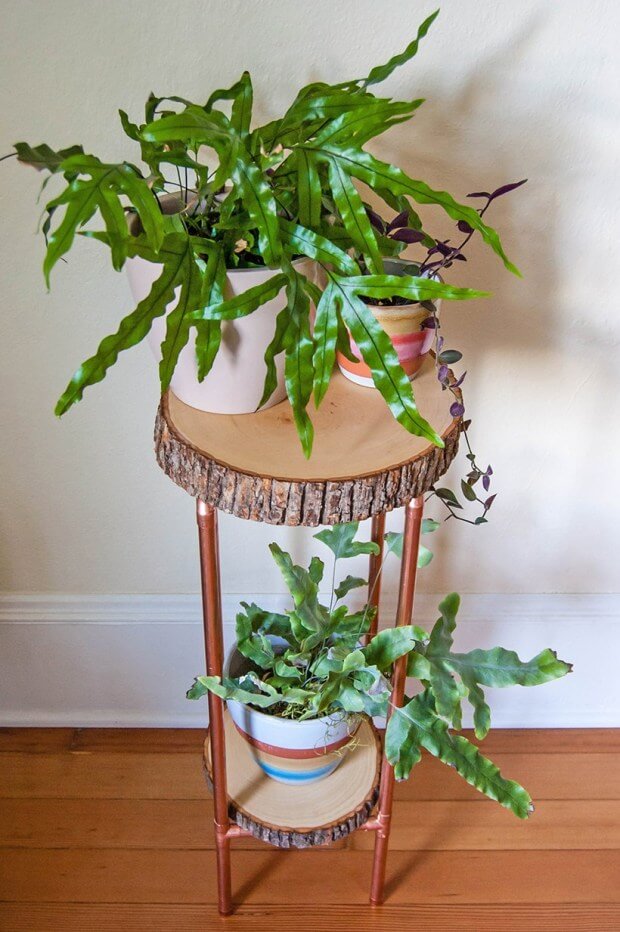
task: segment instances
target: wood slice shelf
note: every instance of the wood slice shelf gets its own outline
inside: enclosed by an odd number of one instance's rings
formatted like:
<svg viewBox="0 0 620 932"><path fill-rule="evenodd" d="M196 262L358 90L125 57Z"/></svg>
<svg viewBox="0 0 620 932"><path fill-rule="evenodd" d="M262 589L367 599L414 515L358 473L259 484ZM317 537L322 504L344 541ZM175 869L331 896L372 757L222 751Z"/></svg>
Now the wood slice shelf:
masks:
<svg viewBox="0 0 620 932"><path fill-rule="evenodd" d="M367 821L377 800L381 765L381 743L376 730L370 721L364 719L355 737L352 749L344 751L344 760L330 776L311 784L290 785L277 782L264 773L253 756L251 748L238 732L229 715L224 712L227 755L227 781L230 819L255 837L277 847L288 848L305 848L328 844L343 838ZM212 774L209 736L204 744L204 764L208 784L212 786Z"/></svg>
<svg viewBox="0 0 620 932"><path fill-rule="evenodd" d="M454 397L437 382L433 361L428 359L413 384L418 409L442 437L445 445L442 449L408 433L392 416L379 392L353 384L336 371L319 411L310 406L309 413L316 429L312 458L305 460L296 433L288 400L251 415L220 415L201 412L181 402L171 391L162 398L156 421L155 444L158 463L165 473L188 493L214 507L237 516L277 525L311 526L361 520L401 506L428 491L449 466L457 451L461 420L450 415L449 408Z"/></svg>

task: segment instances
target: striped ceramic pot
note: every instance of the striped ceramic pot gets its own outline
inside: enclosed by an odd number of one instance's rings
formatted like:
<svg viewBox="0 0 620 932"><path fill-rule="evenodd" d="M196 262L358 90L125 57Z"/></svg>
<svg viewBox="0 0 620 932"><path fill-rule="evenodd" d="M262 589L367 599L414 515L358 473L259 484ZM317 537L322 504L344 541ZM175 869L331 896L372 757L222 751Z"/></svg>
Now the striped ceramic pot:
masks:
<svg viewBox="0 0 620 932"><path fill-rule="evenodd" d="M388 307L369 305L371 311L390 338L398 356L399 362L409 378L413 379L420 368L433 343L434 329L422 329L422 324L430 312L416 303L399 305ZM342 373L351 381L367 387L374 387L371 371L362 358L361 352L354 341L350 336L351 353L357 358L354 363L340 352L337 353L337 362ZM440 302L436 301L437 312Z"/></svg>
<svg viewBox="0 0 620 932"><path fill-rule="evenodd" d="M283 783L300 785L315 782L331 774L340 764L360 724L360 717L345 713L304 721L297 721L262 712L230 698L227 702L228 711L238 731L251 747L254 758L265 773L273 779ZM229 654L225 667L226 676L239 677L253 669L252 663L238 651L235 645ZM276 652L288 646L285 640L276 636L267 635Z"/></svg>
<svg viewBox="0 0 620 932"><path fill-rule="evenodd" d="M324 778L333 772L343 760L347 746L352 740L360 722L359 717L347 715L327 716L313 720L297 721L267 714L234 700L227 700L227 707L235 726L251 747L254 756L261 769L271 778L282 783L300 785L312 783Z"/></svg>

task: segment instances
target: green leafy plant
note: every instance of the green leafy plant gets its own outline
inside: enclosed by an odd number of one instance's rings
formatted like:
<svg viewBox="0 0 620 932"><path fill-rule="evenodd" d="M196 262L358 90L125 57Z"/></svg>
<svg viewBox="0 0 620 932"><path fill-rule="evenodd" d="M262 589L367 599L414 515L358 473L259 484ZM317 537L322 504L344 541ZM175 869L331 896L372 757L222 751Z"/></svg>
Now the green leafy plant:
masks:
<svg viewBox="0 0 620 932"><path fill-rule="evenodd" d="M481 212L370 154L363 146L392 126L411 118L422 102L379 97L369 90L414 56L437 13L425 21L405 50L363 77L336 84L317 82L303 87L281 118L252 127L253 88L247 71L231 87L215 90L203 105L178 97L148 97L143 124L135 124L120 110L122 129L139 147L143 169L133 162L107 163L75 146L63 149L17 143L13 154L23 163L63 180L62 191L46 205L43 230L48 244L43 269L48 283L55 266L73 248L77 234L89 236L109 247L113 267L119 271L128 257L139 256L162 267L150 293L78 369L55 407L60 416L82 398L85 388L102 380L121 352L142 340L157 317L163 316L176 288L181 290L178 304L168 318L160 365L161 390L167 390L182 347L194 339L200 380L208 374L221 344L221 321L243 317L283 291L285 296L272 342L267 351L263 404L276 386L274 359L284 353L286 388L305 455L310 456L314 432L307 410L312 395L317 406L324 398L334 365L336 346L349 353L347 329L352 334L372 372L374 382L403 428L442 447L442 440L417 409L411 384L400 366L393 345L367 306L369 301L400 296L415 302L472 299L485 293L451 286L428 274L386 275L383 260L405 244L374 229L359 188L369 189L390 208L398 210L429 249L439 241L427 234L411 203L438 207L462 227L481 237L511 271L517 271L506 255L496 231L487 225ZM232 299L223 300L226 271L249 267L273 267L271 280ZM294 267L295 258L307 257L322 267L323 283L319 286ZM311 301L316 305L316 322L311 326Z"/></svg>
<svg viewBox="0 0 620 932"><path fill-rule="evenodd" d="M244 602L236 620L237 649L248 661L248 672L236 677L197 676L187 696L198 700L210 691L223 699L234 699L268 713L303 720L333 714L346 714L389 717L385 741L386 754L399 780L406 779L421 757L422 748L454 768L467 782L523 819L531 812L531 799L523 786L502 776L496 766L459 731L462 724L462 703L467 699L473 707L476 738L483 739L490 729L490 712L482 687L535 686L561 677L572 669L551 650L544 650L529 661L521 661L515 652L499 647L462 653L453 649L453 636L460 599L456 593L449 594L439 605L439 617L430 630L414 625L384 629L363 644L375 612L370 603L352 611L344 600L349 593L368 585L365 579L348 575L337 581L337 561L378 551L377 544L355 540L358 524L342 524L313 535L333 552L333 568L326 603L319 597L326 564L314 555L307 569L294 564L289 554L273 542L269 548L292 598L292 607L281 614ZM391 708L391 668L399 657L406 657L408 675L418 680L420 691L397 708ZM388 552L402 553L402 535L392 534L386 540ZM424 566L423 549L418 558Z"/></svg>

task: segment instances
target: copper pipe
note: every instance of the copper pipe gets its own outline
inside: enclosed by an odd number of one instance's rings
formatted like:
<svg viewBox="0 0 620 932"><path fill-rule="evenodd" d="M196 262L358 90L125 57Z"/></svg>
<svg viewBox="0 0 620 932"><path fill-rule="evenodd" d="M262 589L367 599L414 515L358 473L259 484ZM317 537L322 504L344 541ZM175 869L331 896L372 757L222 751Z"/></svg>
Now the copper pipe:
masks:
<svg viewBox="0 0 620 932"><path fill-rule="evenodd" d="M403 547L396 626L410 625L412 619L419 545L423 510L423 496L413 500L406 506ZM394 770L387 760L384 750L382 763L373 865L370 900L372 906L383 903L384 895L385 877L394 789ZM387 717L388 721L392 708L403 706L407 660L406 655L394 662L392 674L392 690Z"/></svg>
<svg viewBox="0 0 620 932"><path fill-rule="evenodd" d="M207 675L221 676L223 667L222 621L217 512L213 507L197 498L197 518L199 537L202 596ZM232 911L230 857L230 828L226 780L226 760L223 701L209 691L208 697L210 724L209 730L211 751L218 889L219 914L226 915Z"/></svg>
<svg viewBox="0 0 620 932"><path fill-rule="evenodd" d="M379 554L369 554L369 575L368 582L369 604L377 608L366 638L366 642L376 634L378 629L379 615L378 611L380 598L381 582L381 572L384 546L385 512L373 516L371 528L371 540L379 545Z"/></svg>

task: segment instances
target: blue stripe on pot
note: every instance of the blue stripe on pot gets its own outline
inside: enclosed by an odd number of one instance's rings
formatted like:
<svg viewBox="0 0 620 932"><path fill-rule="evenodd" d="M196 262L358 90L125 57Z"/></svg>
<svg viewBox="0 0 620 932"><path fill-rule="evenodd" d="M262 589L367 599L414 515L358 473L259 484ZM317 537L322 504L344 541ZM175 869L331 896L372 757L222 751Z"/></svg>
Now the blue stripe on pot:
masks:
<svg viewBox="0 0 620 932"><path fill-rule="evenodd" d="M340 761L338 760L328 766L312 770L300 771L295 772L281 769L265 764L262 760L256 759L262 770L269 776L279 781L290 783L307 783L327 775L336 769Z"/></svg>

